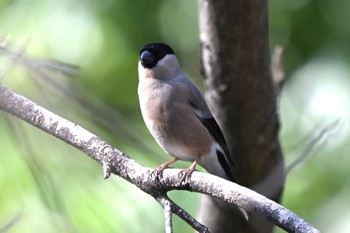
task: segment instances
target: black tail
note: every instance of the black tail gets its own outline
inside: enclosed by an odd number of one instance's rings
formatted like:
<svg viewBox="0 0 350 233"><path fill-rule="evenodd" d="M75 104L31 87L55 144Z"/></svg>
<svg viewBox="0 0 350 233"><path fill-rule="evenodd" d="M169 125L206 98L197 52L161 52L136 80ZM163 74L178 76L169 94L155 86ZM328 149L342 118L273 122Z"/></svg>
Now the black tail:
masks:
<svg viewBox="0 0 350 233"><path fill-rule="evenodd" d="M216 149L216 153L218 157L219 162L224 170L226 175L229 179L231 181L236 183L233 173L233 169L234 169L226 159L226 157L221 151L217 150ZM240 207L238 207L244 218L248 221L249 217L247 211Z"/></svg>
<svg viewBox="0 0 350 233"><path fill-rule="evenodd" d="M218 160L220 164L224 170L226 175L229 179L230 181L235 182L236 182L233 174L233 169L234 169L227 160L226 157L221 151L217 150L216 149L216 153L218 157Z"/></svg>

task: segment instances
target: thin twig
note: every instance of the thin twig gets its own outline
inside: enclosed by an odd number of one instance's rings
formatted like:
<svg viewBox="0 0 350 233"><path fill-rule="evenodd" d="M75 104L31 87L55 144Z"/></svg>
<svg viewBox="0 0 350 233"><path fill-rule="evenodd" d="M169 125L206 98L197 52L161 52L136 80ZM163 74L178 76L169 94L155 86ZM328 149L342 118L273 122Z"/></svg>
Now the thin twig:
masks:
<svg viewBox="0 0 350 233"><path fill-rule="evenodd" d="M171 205L165 205L164 208L165 225L165 227L166 233L173 233L172 220L172 212L170 206Z"/></svg>
<svg viewBox="0 0 350 233"><path fill-rule="evenodd" d="M166 208L170 208L171 212L172 213L176 214L178 216L186 222L191 226L197 231L201 233L209 233L209 229L205 226L200 223L188 213L171 200L165 195L162 195L154 198L158 201L165 211Z"/></svg>
<svg viewBox="0 0 350 233"><path fill-rule="evenodd" d="M56 73L60 73L66 76L67 76L71 77L76 76L80 73L80 69L78 66L52 59L50 60L45 59L41 59L27 58L24 54L24 49L21 47L16 49L12 48L9 42L2 42L4 43L0 43L0 52L3 54L7 55L7 57L15 62L17 62L21 63L27 67L32 69L35 70L40 70L45 69Z"/></svg>
<svg viewBox="0 0 350 233"><path fill-rule="evenodd" d="M0 226L0 233L3 233L10 232L11 227L13 227L22 217L22 213L21 211L17 213L13 216L6 222L5 223L4 225Z"/></svg>
<svg viewBox="0 0 350 233"><path fill-rule="evenodd" d="M327 139L327 134L339 124L339 120L335 120L335 121L326 126L322 129L320 131L315 137L313 137L309 143L303 147L302 151L297 158L290 163L286 168L286 174L290 173L297 165L306 160L308 156L312 154L313 150L318 146L321 147L326 143ZM321 142L324 138L324 142L322 145Z"/></svg>
<svg viewBox="0 0 350 233"><path fill-rule="evenodd" d="M165 227L165 232L168 233L173 233L172 218L172 211L170 201L165 195L157 198L156 199L160 204L162 207L164 211Z"/></svg>

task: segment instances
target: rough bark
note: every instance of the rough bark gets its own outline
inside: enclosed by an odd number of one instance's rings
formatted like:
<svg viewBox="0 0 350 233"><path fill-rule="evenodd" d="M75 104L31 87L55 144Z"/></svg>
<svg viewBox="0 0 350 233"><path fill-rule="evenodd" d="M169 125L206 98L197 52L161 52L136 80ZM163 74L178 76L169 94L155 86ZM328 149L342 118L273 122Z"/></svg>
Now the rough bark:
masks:
<svg viewBox="0 0 350 233"><path fill-rule="evenodd" d="M284 167L282 154L278 136L279 125L278 121L275 92L271 78L268 33L268 21L267 0L258 1L252 0L199 0L200 11L200 35L202 54L202 72L205 78L206 92L209 105L224 132L231 153L236 166L236 176L239 183L252 189L274 200L279 202L284 184ZM203 197L199 215L203 224L209 227L212 233L225 232L272 232L272 224L256 216L251 216L249 222L245 221L237 211L219 203L208 197Z"/></svg>

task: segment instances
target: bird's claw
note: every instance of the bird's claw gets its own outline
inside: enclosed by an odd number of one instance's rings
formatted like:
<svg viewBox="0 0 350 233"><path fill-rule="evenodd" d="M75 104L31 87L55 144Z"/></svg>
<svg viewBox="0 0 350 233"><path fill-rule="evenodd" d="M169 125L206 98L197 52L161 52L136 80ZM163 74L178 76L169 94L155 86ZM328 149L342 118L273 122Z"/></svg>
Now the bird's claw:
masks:
<svg viewBox="0 0 350 233"><path fill-rule="evenodd" d="M163 174L163 172L165 168L157 167L159 168L154 169L151 173L151 177L162 178Z"/></svg>
<svg viewBox="0 0 350 233"><path fill-rule="evenodd" d="M162 178L163 173L164 169L165 169L171 164L177 161L177 158L174 158L173 160L166 162L162 164L153 171L151 172L151 176L155 176L157 178Z"/></svg>
<svg viewBox="0 0 350 233"><path fill-rule="evenodd" d="M195 170L190 168L192 167L185 169L179 172L178 177L181 178L179 184L183 184L182 183L186 184L189 180L191 176L191 175L193 172Z"/></svg>

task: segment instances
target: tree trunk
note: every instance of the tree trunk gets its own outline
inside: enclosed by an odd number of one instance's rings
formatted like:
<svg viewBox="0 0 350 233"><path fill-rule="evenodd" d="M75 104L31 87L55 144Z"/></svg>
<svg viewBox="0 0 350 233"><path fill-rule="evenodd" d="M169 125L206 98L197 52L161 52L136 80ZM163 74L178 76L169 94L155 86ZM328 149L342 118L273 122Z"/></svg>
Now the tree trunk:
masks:
<svg viewBox="0 0 350 233"><path fill-rule="evenodd" d="M202 71L205 81L207 101L225 136L231 155L236 166L236 176L237 182L254 190L278 202L284 187L284 167L282 153L278 137L279 125L277 114L276 97L271 76L270 67L267 0L199 0L200 12L200 36L202 56ZM199 214L200 221L208 227L212 233L227 232L272 232L273 225L265 220L261 219L256 216L251 216L248 222L243 219L239 211L207 197L203 197Z"/></svg>

